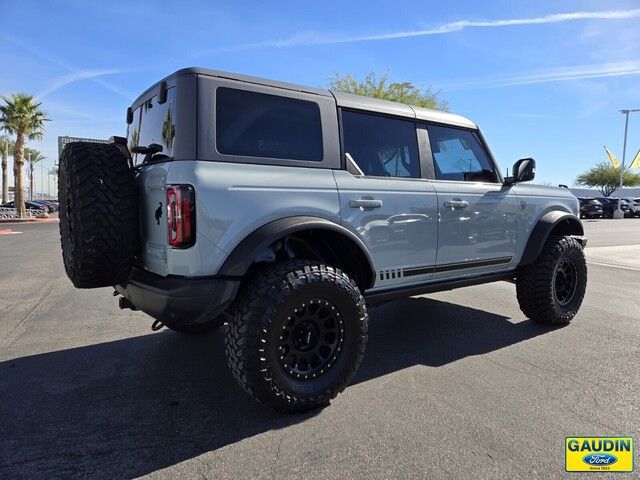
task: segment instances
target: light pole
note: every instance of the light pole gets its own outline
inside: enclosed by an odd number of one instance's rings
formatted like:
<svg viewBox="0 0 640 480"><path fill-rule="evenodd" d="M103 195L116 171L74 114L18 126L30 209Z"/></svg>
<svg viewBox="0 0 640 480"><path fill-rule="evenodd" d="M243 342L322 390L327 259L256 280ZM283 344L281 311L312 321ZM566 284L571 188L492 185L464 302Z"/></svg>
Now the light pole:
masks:
<svg viewBox="0 0 640 480"><path fill-rule="evenodd" d="M620 170L620 176L619 189L621 190L623 186L623 177L625 169L626 148L627 140L627 136L629 116L630 112L636 112L640 111L640 109L623 109L619 112L625 115L625 123L624 136L623 149L622 162ZM613 212L613 218L620 219L624 217L624 214L621 209L621 197L619 197L618 202L618 206L617 210Z"/></svg>

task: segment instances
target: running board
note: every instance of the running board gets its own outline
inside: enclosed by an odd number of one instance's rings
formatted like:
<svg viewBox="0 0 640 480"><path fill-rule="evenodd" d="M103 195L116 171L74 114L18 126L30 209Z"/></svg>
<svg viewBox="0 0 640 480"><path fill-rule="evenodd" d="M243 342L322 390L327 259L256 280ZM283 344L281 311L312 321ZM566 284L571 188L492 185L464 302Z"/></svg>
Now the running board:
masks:
<svg viewBox="0 0 640 480"><path fill-rule="evenodd" d="M429 282L381 291L370 292L365 292L364 296L368 305L372 306L401 298L455 289L458 288L504 280L514 281L515 275L515 271L509 271L455 279Z"/></svg>

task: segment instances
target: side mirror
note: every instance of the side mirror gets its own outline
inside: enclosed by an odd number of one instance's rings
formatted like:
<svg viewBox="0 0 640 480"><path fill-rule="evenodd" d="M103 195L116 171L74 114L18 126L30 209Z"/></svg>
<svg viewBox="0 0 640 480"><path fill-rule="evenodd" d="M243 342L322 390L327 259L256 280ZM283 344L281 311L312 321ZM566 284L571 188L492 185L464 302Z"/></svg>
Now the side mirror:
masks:
<svg viewBox="0 0 640 480"><path fill-rule="evenodd" d="M514 163L513 168L513 176L506 178L505 183L510 184L521 182L525 182L533 180L535 176L535 160L532 158L525 158L521 159Z"/></svg>

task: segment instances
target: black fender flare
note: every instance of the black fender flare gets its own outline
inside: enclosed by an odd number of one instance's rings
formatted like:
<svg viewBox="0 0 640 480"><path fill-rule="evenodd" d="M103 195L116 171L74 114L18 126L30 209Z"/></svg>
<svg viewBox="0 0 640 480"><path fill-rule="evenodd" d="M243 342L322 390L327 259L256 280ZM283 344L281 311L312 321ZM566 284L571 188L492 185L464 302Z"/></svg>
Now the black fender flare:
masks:
<svg viewBox="0 0 640 480"><path fill-rule="evenodd" d="M376 272L373 260L367 248L361 239L348 229L332 221L320 217L308 216L293 216L275 220L258 228L244 238L230 253L218 272L219 276L240 277L246 273L259 253L276 241L296 232L315 229L327 230L339 233L355 244L367 260L371 274L371 287L376 279Z"/></svg>
<svg viewBox="0 0 640 480"><path fill-rule="evenodd" d="M524 266L533 263L538 257L542 251L543 247L552 231L559 227L562 235L568 235L584 237L584 229L581 221L576 215L562 211L550 211L541 217L531 232L521 259L519 266ZM586 239L582 238L580 240L584 246L586 243Z"/></svg>

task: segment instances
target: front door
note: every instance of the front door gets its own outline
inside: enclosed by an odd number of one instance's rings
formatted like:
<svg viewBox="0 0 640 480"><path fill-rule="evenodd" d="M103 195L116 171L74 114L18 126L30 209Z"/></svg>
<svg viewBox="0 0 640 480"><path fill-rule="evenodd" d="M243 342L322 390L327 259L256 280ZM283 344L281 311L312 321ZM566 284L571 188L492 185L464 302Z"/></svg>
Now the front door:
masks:
<svg viewBox="0 0 640 480"><path fill-rule="evenodd" d="M420 158L417 143L415 122L408 120L352 111L342 111L343 140L345 155L352 159L360 171L336 170L334 174L339 192L341 220L343 224L358 234L365 243L373 258L377 272L375 288L391 287L399 284L418 283L432 278L436 255L437 229L437 199L434 187L429 181L421 179Z"/></svg>
<svg viewBox="0 0 640 480"><path fill-rule="evenodd" d="M500 178L483 144L475 131L451 127L429 125L428 130L436 179L432 182L437 193L439 213L438 251L434 279L442 279L468 274L477 274L505 270L514 267L518 203L516 195L500 182Z"/></svg>

